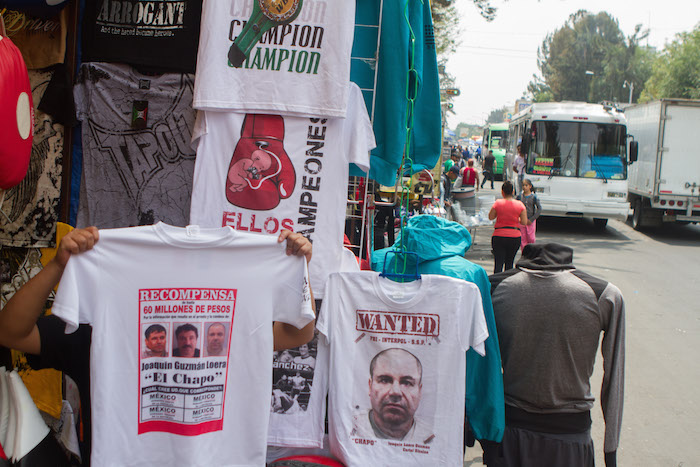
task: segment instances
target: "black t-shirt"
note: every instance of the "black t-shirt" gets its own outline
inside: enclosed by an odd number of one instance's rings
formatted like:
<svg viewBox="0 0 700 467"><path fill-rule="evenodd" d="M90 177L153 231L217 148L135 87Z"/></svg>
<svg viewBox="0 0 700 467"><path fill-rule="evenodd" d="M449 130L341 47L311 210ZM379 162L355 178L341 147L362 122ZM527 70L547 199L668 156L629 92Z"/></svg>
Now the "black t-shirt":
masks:
<svg viewBox="0 0 700 467"><path fill-rule="evenodd" d="M81 411L80 415L84 430L84 437L81 450L83 465L90 466L91 438L90 369L90 348L92 328L88 325L80 325L77 331L71 334L65 334L65 322L54 316L43 316L36 322L39 330L41 345L40 355L27 355L28 364L34 369L52 368L63 372L72 378L77 385L80 393Z"/></svg>
<svg viewBox="0 0 700 467"><path fill-rule="evenodd" d="M171 72L194 73L199 39L202 0L186 0L166 2L147 2L135 0L87 0L83 23L83 62L110 62L123 63L135 66L140 69L158 73Z"/></svg>
<svg viewBox="0 0 700 467"><path fill-rule="evenodd" d="M495 156L491 155L487 155L484 159L484 163L483 168L488 171L493 171L493 168L495 160Z"/></svg>

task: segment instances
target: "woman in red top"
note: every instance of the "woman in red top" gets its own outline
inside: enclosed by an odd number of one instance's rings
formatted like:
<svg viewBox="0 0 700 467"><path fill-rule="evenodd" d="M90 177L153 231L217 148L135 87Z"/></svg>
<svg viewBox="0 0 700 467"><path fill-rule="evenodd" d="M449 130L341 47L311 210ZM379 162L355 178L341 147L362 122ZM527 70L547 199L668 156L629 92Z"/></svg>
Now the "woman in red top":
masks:
<svg viewBox="0 0 700 467"><path fill-rule="evenodd" d="M519 224L527 225L527 215L525 205L513 197L514 188L512 182L507 181L502 184L502 193L503 199L496 200L489 213L489 220L496 219L494 233L492 237L492 246L495 264L494 269L494 273L503 272L505 264L505 270L512 269L515 256L520 246L521 236Z"/></svg>

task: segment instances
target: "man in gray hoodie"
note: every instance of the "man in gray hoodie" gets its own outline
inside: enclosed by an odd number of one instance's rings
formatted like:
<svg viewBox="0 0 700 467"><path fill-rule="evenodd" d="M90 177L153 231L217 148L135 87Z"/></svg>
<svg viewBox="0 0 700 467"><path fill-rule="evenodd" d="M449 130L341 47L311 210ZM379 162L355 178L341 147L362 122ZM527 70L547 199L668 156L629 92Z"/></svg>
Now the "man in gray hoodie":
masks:
<svg viewBox="0 0 700 467"><path fill-rule="evenodd" d="M606 467L615 466L622 418L624 378L624 350L625 334L624 301L620 290L612 284L577 270L572 264L573 250L563 244L527 244L515 269L490 276L492 299L502 358L505 399L506 430L501 446L485 446L484 460L488 466L513 466L530 467L548 465L575 467L594 466L594 449L590 432L591 422L590 411L594 404L590 383L601 331L604 375L601 392L601 404L606 425L604 447Z"/></svg>

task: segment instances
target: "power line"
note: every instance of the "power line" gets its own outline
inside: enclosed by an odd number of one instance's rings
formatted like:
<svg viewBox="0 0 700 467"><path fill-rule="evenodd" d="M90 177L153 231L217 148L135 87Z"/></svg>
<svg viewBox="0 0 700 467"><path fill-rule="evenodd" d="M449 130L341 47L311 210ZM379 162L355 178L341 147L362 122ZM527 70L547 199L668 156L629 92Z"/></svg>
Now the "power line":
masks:
<svg viewBox="0 0 700 467"><path fill-rule="evenodd" d="M485 47L481 46L470 46L466 45L468 46L460 46L460 48L469 48L474 49L493 50L504 51L515 52L519 52L528 53L536 55L536 52L532 52L531 50L513 49L507 48Z"/></svg>

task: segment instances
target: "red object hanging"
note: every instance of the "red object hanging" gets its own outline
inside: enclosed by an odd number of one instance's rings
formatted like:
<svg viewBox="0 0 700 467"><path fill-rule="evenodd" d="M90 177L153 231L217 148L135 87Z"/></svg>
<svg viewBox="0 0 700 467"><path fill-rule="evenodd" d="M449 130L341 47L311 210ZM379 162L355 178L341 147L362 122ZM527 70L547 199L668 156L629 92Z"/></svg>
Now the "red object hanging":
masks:
<svg viewBox="0 0 700 467"><path fill-rule="evenodd" d="M19 50L9 38L0 36L0 189L8 189L20 183L27 173L33 138L33 126L34 116L32 94L26 65Z"/></svg>

